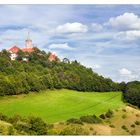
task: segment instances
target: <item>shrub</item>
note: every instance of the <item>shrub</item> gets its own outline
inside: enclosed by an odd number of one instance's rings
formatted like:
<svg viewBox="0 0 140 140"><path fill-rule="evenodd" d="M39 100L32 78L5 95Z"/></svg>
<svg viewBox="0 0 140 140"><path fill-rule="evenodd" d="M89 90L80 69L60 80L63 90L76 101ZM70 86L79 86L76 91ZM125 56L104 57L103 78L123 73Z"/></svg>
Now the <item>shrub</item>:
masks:
<svg viewBox="0 0 140 140"><path fill-rule="evenodd" d="M115 126L111 124L109 126L113 128L115 128Z"/></svg>
<svg viewBox="0 0 140 140"><path fill-rule="evenodd" d="M78 124L83 124L81 120L79 119L72 118L66 121L68 122L66 123L71 124L69 123Z"/></svg>
<svg viewBox="0 0 140 140"><path fill-rule="evenodd" d="M123 112L126 112L126 109L122 109Z"/></svg>
<svg viewBox="0 0 140 140"><path fill-rule="evenodd" d="M101 114L99 117L102 119L105 119L106 118L105 114Z"/></svg>
<svg viewBox="0 0 140 140"><path fill-rule="evenodd" d="M136 126L137 125L140 125L140 121L135 121Z"/></svg>
<svg viewBox="0 0 140 140"><path fill-rule="evenodd" d="M127 116L128 115L124 114L122 116L123 119L127 118Z"/></svg>
<svg viewBox="0 0 140 140"><path fill-rule="evenodd" d="M140 117L140 114L136 114L136 117Z"/></svg>
<svg viewBox="0 0 140 140"><path fill-rule="evenodd" d="M20 121L23 121L23 119L20 115L16 115L14 116L9 118L8 121L9 122L13 124L14 124Z"/></svg>
<svg viewBox="0 0 140 140"><path fill-rule="evenodd" d="M71 125L67 127L62 130L59 135L87 135L90 133L86 131L80 126L76 125Z"/></svg>
<svg viewBox="0 0 140 140"><path fill-rule="evenodd" d="M1 112L0 114L0 120L7 121L8 119L8 117L7 116L2 114Z"/></svg>
<svg viewBox="0 0 140 140"><path fill-rule="evenodd" d="M91 126L90 129L91 131L94 130Z"/></svg>
<svg viewBox="0 0 140 140"><path fill-rule="evenodd" d="M111 118L113 115L113 111L112 110L108 110L105 115L107 118Z"/></svg>
<svg viewBox="0 0 140 140"><path fill-rule="evenodd" d="M101 123L102 122L101 119L94 115L87 115L89 116L84 116L80 117L80 119L82 122L91 123Z"/></svg>
<svg viewBox="0 0 140 140"><path fill-rule="evenodd" d="M47 133L47 125L41 118L35 117L31 117L31 119L30 117L28 121L29 129L29 133L32 135L36 134L37 135L46 135Z"/></svg>
<svg viewBox="0 0 140 140"><path fill-rule="evenodd" d="M124 124L121 128L127 131L128 131L128 129Z"/></svg>
<svg viewBox="0 0 140 140"><path fill-rule="evenodd" d="M130 126L133 128L136 126L133 124Z"/></svg>
<svg viewBox="0 0 140 140"><path fill-rule="evenodd" d="M16 133L16 132L13 126L9 126L8 131L8 135L15 135Z"/></svg>

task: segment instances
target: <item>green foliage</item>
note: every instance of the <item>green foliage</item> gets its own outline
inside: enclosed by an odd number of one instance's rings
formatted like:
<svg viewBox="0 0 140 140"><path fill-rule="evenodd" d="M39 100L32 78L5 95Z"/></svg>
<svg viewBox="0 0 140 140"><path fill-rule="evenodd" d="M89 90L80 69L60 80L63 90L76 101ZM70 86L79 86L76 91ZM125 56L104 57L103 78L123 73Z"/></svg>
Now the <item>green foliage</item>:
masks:
<svg viewBox="0 0 140 140"><path fill-rule="evenodd" d="M137 125L140 125L140 121L135 121L136 126Z"/></svg>
<svg viewBox="0 0 140 140"><path fill-rule="evenodd" d="M80 119L82 122L91 123L96 123L94 124L101 123L102 122L100 118L99 118L95 115L87 115L89 116L84 116L80 117Z"/></svg>
<svg viewBox="0 0 140 140"><path fill-rule="evenodd" d="M106 118L105 114L101 114L99 117L102 119L105 119Z"/></svg>
<svg viewBox="0 0 140 140"><path fill-rule="evenodd" d="M128 131L128 128L124 125L123 124L121 128L127 131Z"/></svg>
<svg viewBox="0 0 140 140"><path fill-rule="evenodd" d="M113 111L109 109L106 113L105 115L107 118L111 118L113 115Z"/></svg>
<svg viewBox="0 0 140 140"><path fill-rule="evenodd" d="M123 91L123 95L122 96L124 101L125 101L133 105L140 107L140 82L136 81L131 82L127 83L125 89Z"/></svg>
<svg viewBox="0 0 140 140"><path fill-rule="evenodd" d="M81 120L79 119L72 118L72 119L67 120L67 123L70 124L70 123L75 124L83 124Z"/></svg>
<svg viewBox="0 0 140 140"><path fill-rule="evenodd" d="M8 135L15 135L17 131L17 134L28 135L47 135L47 131L52 128L53 128L53 125L49 124L48 124L41 119L42 118L36 117L28 117L27 119L20 117L22 116L17 115L16 116L10 117L2 117L3 121L7 122L8 126L8 127L5 128L5 125L1 126L1 122L0 124L1 130L0 128L0 133L4 134L6 133ZM3 116L5 115L0 115Z"/></svg>
<svg viewBox="0 0 140 140"><path fill-rule="evenodd" d="M123 119L127 118L127 116L128 115L124 114L122 116Z"/></svg>
<svg viewBox="0 0 140 140"><path fill-rule="evenodd" d="M68 126L61 131L59 135L88 135L88 132L81 127L82 126L75 125L71 125L69 126Z"/></svg>
<svg viewBox="0 0 140 140"><path fill-rule="evenodd" d="M108 125L112 128L114 128L116 127L112 124Z"/></svg>
<svg viewBox="0 0 140 140"><path fill-rule="evenodd" d="M47 133L47 124L40 118L32 117L30 118L29 118L28 122L29 130L28 130L31 135L35 135L33 134L40 135L46 135Z"/></svg>
<svg viewBox="0 0 140 140"><path fill-rule="evenodd" d="M119 85L118 83L114 83L111 79L105 78L93 72L91 68L87 68L82 65L76 61L73 61L68 63L62 62L61 63L57 57L57 60L52 62L48 61L48 57L50 53L48 53L48 54L43 51L39 50L38 48L34 48L34 52L30 53L25 53L21 51L18 52L18 56L16 61L11 61L9 57L9 53L5 50L1 51L0 54L0 96L9 95L16 95L24 93L29 93L29 91L33 91L38 92L41 90L50 89L59 89L64 88L76 90L81 91L101 91L99 92L108 91L114 91L119 90ZM21 60L25 57L28 58L30 62L25 62Z"/></svg>

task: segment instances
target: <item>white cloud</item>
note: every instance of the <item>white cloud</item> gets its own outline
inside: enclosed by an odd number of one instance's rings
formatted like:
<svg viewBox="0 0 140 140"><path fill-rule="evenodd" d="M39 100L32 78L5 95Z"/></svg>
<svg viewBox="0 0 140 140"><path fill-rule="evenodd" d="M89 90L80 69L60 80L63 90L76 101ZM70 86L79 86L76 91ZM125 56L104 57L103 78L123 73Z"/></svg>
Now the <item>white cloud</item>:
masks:
<svg viewBox="0 0 140 140"><path fill-rule="evenodd" d="M49 45L49 49L59 49L70 50L74 50L74 48L73 48L68 45L68 43L63 43L65 44L53 44Z"/></svg>
<svg viewBox="0 0 140 140"><path fill-rule="evenodd" d="M125 68L123 68L119 70L119 73L122 75L131 75L133 73L131 71Z"/></svg>
<svg viewBox="0 0 140 140"><path fill-rule="evenodd" d="M100 31L103 29L102 25L97 23L92 23L92 27L93 31L99 32Z"/></svg>
<svg viewBox="0 0 140 140"><path fill-rule="evenodd" d="M140 39L140 30L131 30L129 31L125 31L119 32L115 35L115 39L116 38L120 40L129 41L134 41L138 39Z"/></svg>
<svg viewBox="0 0 140 140"><path fill-rule="evenodd" d="M119 16L110 18L109 21L104 25L108 25L111 26L116 29L121 30L135 30L140 29L140 17L137 17L139 16L133 13L124 13L124 14Z"/></svg>
<svg viewBox="0 0 140 140"><path fill-rule="evenodd" d="M119 70L120 75L120 79L122 79L119 81L124 81L129 82L127 81L132 81L140 79L140 73L138 72L133 72L125 68L123 68Z"/></svg>
<svg viewBox="0 0 140 140"><path fill-rule="evenodd" d="M84 33L88 31L88 27L87 26L77 22L73 22L75 23L68 23L61 25L60 25L56 28L56 32L59 33Z"/></svg>

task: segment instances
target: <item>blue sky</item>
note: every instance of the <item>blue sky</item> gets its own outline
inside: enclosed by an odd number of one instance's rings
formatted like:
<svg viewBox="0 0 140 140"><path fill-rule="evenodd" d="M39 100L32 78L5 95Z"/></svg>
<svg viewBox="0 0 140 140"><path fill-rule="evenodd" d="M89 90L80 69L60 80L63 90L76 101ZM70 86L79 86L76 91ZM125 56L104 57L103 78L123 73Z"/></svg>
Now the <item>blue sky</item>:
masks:
<svg viewBox="0 0 140 140"><path fill-rule="evenodd" d="M24 42L29 30L34 44L40 48L48 52L49 51L55 52L61 59L65 57L69 58L71 60L78 60L82 64L88 67L90 67L96 72L103 76L108 77L116 81L125 81L140 80L140 5L0 5L0 49L9 48L15 44L20 47L24 47Z"/></svg>

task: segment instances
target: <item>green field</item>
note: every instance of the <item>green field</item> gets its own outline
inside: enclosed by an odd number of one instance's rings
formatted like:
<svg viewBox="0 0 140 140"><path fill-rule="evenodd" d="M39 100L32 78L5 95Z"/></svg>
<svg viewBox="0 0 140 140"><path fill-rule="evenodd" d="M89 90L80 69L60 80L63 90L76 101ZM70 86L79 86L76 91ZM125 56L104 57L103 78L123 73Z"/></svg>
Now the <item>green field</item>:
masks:
<svg viewBox="0 0 140 140"><path fill-rule="evenodd" d="M121 100L121 92L106 92L102 93L94 92L80 92L71 90L67 90L63 89L63 90L44 91L39 93L32 93L25 95L10 96L0 97L0 112L7 115L12 116L10 115L18 114L24 116L37 116L42 118L48 122L55 123L53 122L58 122L67 120L67 119L79 117L83 115L94 114L99 115L105 112L109 109L113 109L118 108L124 106L123 102Z"/></svg>

